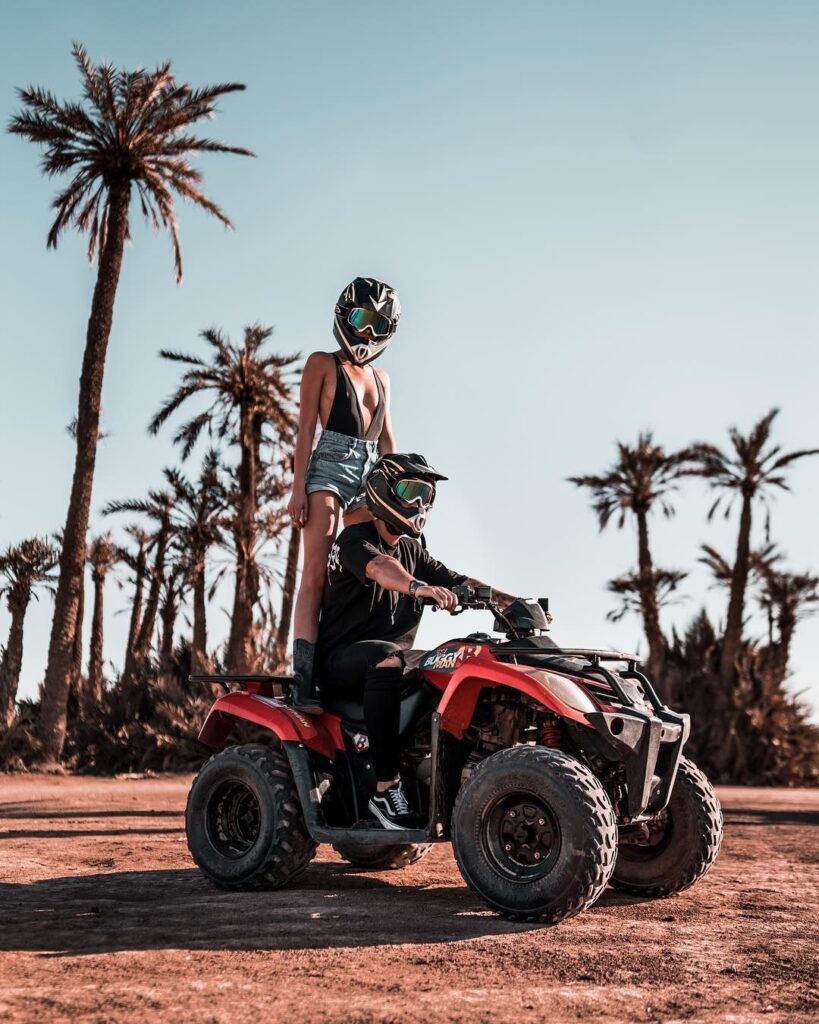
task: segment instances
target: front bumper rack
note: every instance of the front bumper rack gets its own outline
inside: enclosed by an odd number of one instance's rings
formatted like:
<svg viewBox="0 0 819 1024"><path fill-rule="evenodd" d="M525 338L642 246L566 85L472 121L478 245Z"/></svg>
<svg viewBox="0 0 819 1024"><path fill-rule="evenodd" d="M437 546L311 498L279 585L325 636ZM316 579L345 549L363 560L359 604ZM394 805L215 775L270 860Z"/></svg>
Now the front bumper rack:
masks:
<svg viewBox="0 0 819 1024"><path fill-rule="evenodd" d="M683 747L690 734L690 716L672 711L663 704L647 677L637 668L639 661L636 655L592 649L562 649L555 657L582 659L589 663L572 670L581 678L599 683L602 678L619 708L588 713L586 718L595 731L599 740L596 751L607 759L624 765L627 796L627 823L648 813L655 814L667 806L675 782ZM653 713L636 707L634 700L622 684L622 680L632 680L639 684ZM617 674L605 667L607 662L625 662L628 669ZM599 701L603 695L596 693Z"/></svg>

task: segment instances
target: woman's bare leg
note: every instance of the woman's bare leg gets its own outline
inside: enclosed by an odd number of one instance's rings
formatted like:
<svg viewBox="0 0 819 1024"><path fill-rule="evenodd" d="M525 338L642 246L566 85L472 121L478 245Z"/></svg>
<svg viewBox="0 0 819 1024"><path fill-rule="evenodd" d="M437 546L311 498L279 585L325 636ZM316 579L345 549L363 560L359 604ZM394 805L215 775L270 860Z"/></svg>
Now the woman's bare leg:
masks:
<svg viewBox="0 0 819 1024"><path fill-rule="evenodd" d="M312 492L308 497L309 506L307 522L302 532L304 557L301 580L295 606L294 621L294 638L304 640L314 644L317 638L319 614L326 575L327 563L331 547L336 535L340 518L340 503L337 497L329 491Z"/></svg>

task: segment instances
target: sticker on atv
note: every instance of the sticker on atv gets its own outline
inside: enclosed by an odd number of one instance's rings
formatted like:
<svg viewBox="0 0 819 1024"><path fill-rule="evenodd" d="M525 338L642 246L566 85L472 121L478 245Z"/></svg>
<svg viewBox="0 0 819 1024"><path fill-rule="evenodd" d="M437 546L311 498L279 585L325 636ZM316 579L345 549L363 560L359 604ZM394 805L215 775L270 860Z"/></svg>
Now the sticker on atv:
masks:
<svg viewBox="0 0 819 1024"><path fill-rule="evenodd" d="M478 655L481 650L480 646L462 645L456 647L452 646L439 648L431 652L424 659L421 664L421 669L435 671L451 672L461 665L465 661Z"/></svg>

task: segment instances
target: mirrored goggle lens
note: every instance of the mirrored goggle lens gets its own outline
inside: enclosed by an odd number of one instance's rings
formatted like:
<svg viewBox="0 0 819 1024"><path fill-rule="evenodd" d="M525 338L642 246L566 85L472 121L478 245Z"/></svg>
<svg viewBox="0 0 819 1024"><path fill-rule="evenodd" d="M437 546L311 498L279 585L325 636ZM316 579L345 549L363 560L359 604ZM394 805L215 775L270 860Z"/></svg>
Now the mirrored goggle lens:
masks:
<svg viewBox="0 0 819 1024"><path fill-rule="evenodd" d="M427 481L408 479L402 479L396 484L394 489L397 496L404 502L408 504L430 505L434 499L435 487Z"/></svg>
<svg viewBox="0 0 819 1024"><path fill-rule="evenodd" d="M392 321L387 317L374 311L356 307L351 309L347 315L347 321L353 328L360 331L369 327L374 337L386 337L392 330Z"/></svg>

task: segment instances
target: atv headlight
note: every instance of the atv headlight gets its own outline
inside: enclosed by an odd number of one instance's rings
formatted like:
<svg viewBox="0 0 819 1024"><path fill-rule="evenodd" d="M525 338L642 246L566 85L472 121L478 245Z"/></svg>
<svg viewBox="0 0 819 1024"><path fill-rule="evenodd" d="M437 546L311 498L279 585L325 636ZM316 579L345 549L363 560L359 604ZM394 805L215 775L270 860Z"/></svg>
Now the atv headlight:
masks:
<svg viewBox="0 0 819 1024"><path fill-rule="evenodd" d="M596 705L580 686L568 678L539 669L527 668L526 673L534 678L558 700L574 710L587 714L596 711Z"/></svg>

